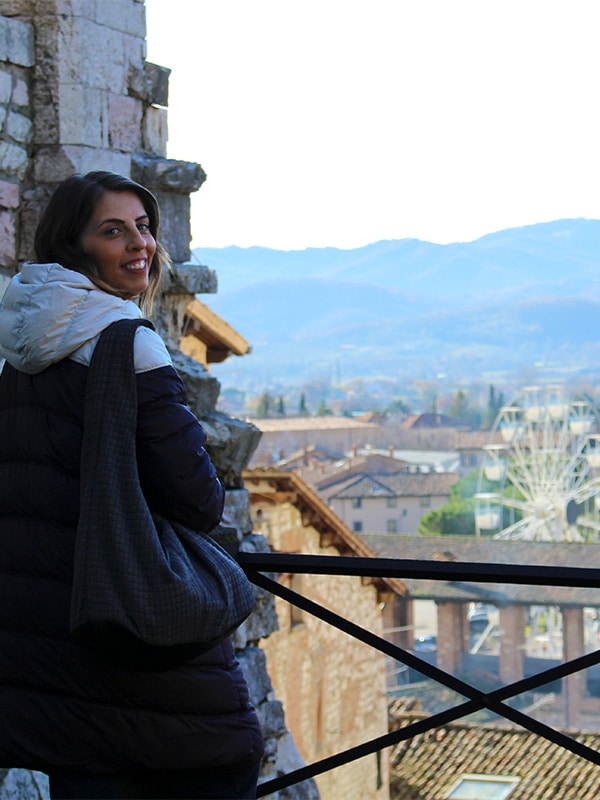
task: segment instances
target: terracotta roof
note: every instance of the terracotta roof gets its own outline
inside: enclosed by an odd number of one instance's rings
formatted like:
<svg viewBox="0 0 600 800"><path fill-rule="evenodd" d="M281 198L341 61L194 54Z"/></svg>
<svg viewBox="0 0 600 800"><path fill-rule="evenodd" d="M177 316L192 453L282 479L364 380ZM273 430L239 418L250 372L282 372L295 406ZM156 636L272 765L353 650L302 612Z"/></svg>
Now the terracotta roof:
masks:
<svg viewBox="0 0 600 800"><path fill-rule="evenodd" d="M447 800L448 792L463 774L512 777L518 777L518 781L508 800L597 800L600 796L600 767L524 729L500 727L488 724L453 723L416 736L395 746L391 755L392 770L390 800ZM600 734L568 733L596 751L600 750ZM408 714L397 717L395 727L401 727L424 717Z"/></svg>
<svg viewBox="0 0 600 800"><path fill-rule="evenodd" d="M370 498L379 496L388 497L408 497L435 496L448 497L450 493L450 487L459 480L459 476L455 473L407 473L403 472L394 474L367 474L355 475L351 478L346 480L342 486L328 482L326 493L328 497L340 499L349 498ZM324 490L319 484L319 488L323 494Z"/></svg>
<svg viewBox="0 0 600 800"><path fill-rule="evenodd" d="M453 428L468 429L470 425L440 413L432 412L409 415L402 421L401 426L408 429L421 428L435 429L440 428Z"/></svg>
<svg viewBox="0 0 600 800"><path fill-rule="evenodd" d="M307 431L328 430L351 430L380 431L380 426L372 423L358 421L351 418L327 415L320 417L305 417L253 418L251 422L263 432Z"/></svg>
<svg viewBox="0 0 600 800"><path fill-rule="evenodd" d="M324 544L334 546L342 555L352 555L371 558L375 555L368 545L337 516L308 484L294 472L285 472L271 468L244 469L242 476L246 488L252 497L261 497L279 503L286 501L291 503L301 512L304 525L309 525L319 532ZM380 591L385 593L406 594L406 588L401 579L377 579L373 581Z"/></svg>
<svg viewBox="0 0 600 800"><path fill-rule="evenodd" d="M249 343L224 320L207 306L196 298L188 306L186 310L186 317L184 329L184 336L192 336L200 340L207 347L207 363L218 363L223 361L231 355L245 355L251 351Z"/></svg>
<svg viewBox="0 0 600 800"><path fill-rule="evenodd" d="M445 558L460 562L533 565L541 566L588 567L592 564L600 564L600 544L557 543L524 541L510 541L485 538L444 536L440 537L411 536L402 534L361 533L358 534L377 556L384 558L424 560L439 560L441 552L445 554ZM526 585L402 579L412 597L460 601L482 600L500 606L512 603L584 606L600 606L600 589Z"/></svg>
<svg viewBox="0 0 600 800"><path fill-rule="evenodd" d="M385 450L357 448L342 458L338 458L315 446L311 446L297 451L276 463L275 467L284 470L294 470L307 482L313 486L322 494L330 487L335 487L339 484L346 484L354 477L369 475L387 485L388 476L396 475L394 485L390 484L391 496L413 496L417 482L409 482L421 471L434 470L444 476L438 483L432 478L422 486L432 487L433 491L426 489L416 494L446 496L449 492L449 486L458 480L458 473L450 478L451 469L443 469L458 461L458 453L454 451L439 451ZM408 475L407 480L402 487L402 475ZM396 495L394 486L399 490Z"/></svg>

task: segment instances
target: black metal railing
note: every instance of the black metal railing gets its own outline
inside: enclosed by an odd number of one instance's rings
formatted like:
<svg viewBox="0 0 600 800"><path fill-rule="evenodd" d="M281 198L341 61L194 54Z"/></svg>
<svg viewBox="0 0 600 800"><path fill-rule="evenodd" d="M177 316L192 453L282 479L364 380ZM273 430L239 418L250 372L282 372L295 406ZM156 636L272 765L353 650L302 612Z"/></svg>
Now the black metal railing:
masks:
<svg viewBox="0 0 600 800"><path fill-rule="evenodd" d="M401 648L280 584L266 573L283 573L351 576L377 578L418 579L486 583L523 584L545 586L565 586L577 588L598 588L599 575L596 569L521 565L370 558L346 556L310 556L306 555L244 552L239 554L240 563L253 583L305 611L465 697L465 702L344 751L259 785L258 797L262 797L390 746L484 709L503 717L600 766L600 753L581 742L508 705L506 701L524 692L533 690L574 673L600 663L600 650L566 662L490 692L484 692L418 657L412 652Z"/></svg>

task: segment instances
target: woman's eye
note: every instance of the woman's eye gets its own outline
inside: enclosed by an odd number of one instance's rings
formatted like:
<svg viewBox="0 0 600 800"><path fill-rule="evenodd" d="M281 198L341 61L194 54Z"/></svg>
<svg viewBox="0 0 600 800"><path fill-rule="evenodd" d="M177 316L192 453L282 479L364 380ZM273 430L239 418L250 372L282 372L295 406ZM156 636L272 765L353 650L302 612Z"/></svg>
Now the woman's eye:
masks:
<svg viewBox="0 0 600 800"><path fill-rule="evenodd" d="M138 226L138 230L145 233L150 231L149 224L150 223L139 223Z"/></svg>
<svg viewBox="0 0 600 800"><path fill-rule="evenodd" d="M120 229L117 227L112 227L105 229L104 232L107 235L113 235L118 234Z"/></svg>

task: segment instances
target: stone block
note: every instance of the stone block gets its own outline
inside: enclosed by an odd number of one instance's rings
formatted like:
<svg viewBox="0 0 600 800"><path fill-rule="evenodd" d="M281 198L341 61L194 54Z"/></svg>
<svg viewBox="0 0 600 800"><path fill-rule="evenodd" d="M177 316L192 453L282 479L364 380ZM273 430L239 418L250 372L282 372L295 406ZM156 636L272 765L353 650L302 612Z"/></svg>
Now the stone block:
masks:
<svg viewBox="0 0 600 800"><path fill-rule="evenodd" d="M243 633L244 638L243 647L249 643L257 643L261 640L269 636L274 632L278 630L279 625L273 596L270 592L255 586L254 589L256 601L256 607L254 611L245 622L240 632Z"/></svg>
<svg viewBox="0 0 600 800"><path fill-rule="evenodd" d="M4 173L7 176L15 176L21 180L26 176L28 165L28 157L27 150L22 146L3 141L0 141L0 173Z"/></svg>
<svg viewBox="0 0 600 800"><path fill-rule="evenodd" d="M272 687L270 679L266 671L266 658L264 653L259 647L248 647L243 651L236 654L242 667L248 686L251 701L256 706L265 701L272 691Z"/></svg>
<svg viewBox="0 0 600 800"><path fill-rule="evenodd" d="M1 135L4 131L5 122L7 117L7 112L6 107L2 106L0 106L0 133Z"/></svg>
<svg viewBox="0 0 600 800"><path fill-rule="evenodd" d="M12 74L8 69L2 68L0 71L0 103L4 104L8 104L11 98L13 83L13 78Z"/></svg>
<svg viewBox="0 0 600 800"><path fill-rule="evenodd" d="M167 193L162 191L157 191L153 185L146 182L139 181L151 189L156 196L161 210L160 240L174 262L185 262L189 260L191 255L190 246L191 235L190 218L190 199L188 194Z"/></svg>
<svg viewBox="0 0 600 800"><path fill-rule="evenodd" d="M215 294L217 291L217 276L215 270L204 265L176 263L172 265L171 276L171 284L164 290L174 293L179 293L184 292L192 295L199 294Z"/></svg>
<svg viewBox="0 0 600 800"><path fill-rule="evenodd" d="M279 629L279 625L275 607L274 596L267 590L254 586L256 602L256 609L244 624L241 632L245 638L244 644L251 642L258 642ZM266 538L260 534L251 533L244 536L240 548L240 552L271 552L270 546ZM277 577L273 574L268 574L272 579Z"/></svg>
<svg viewBox="0 0 600 800"><path fill-rule="evenodd" d="M283 705L279 700L272 699L262 703L258 710L259 717L264 738L278 737L288 732L285 726L285 721Z"/></svg>
<svg viewBox="0 0 600 800"><path fill-rule="evenodd" d="M57 86L59 123L58 128L58 143L64 145L71 145L93 147L108 147L108 111L107 94L98 89L83 86L78 83L62 83Z"/></svg>
<svg viewBox="0 0 600 800"><path fill-rule="evenodd" d="M34 33L32 25L17 19L7 18L3 18L6 22L6 59L10 62L17 65L27 67L32 67L35 61L34 44Z"/></svg>
<svg viewBox="0 0 600 800"><path fill-rule="evenodd" d="M16 112L10 112L6 121L5 131L10 138L21 144L26 144L30 142L32 131L32 124L29 118Z"/></svg>
<svg viewBox="0 0 600 800"><path fill-rule="evenodd" d="M85 173L94 170L105 170L125 175L129 175L130 158L128 154L107 150L74 145L66 145L62 146L50 146L41 148L36 155L34 161L34 179L41 183L58 183L76 172Z"/></svg>
<svg viewBox="0 0 600 800"><path fill-rule="evenodd" d="M111 148L129 153L139 151L142 146L141 126L143 109L141 101L132 97L111 93L108 100L108 143Z"/></svg>
<svg viewBox="0 0 600 800"><path fill-rule="evenodd" d="M171 70L165 67L149 62L145 62L144 66L144 70L146 89L146 99L150 104L164 107L168 107L169 95L169 81Z"/></svg>
<svg viewBox="0 0 600 800"><path fill-rule="evenodd" d="M155 156L166 157L168 134L168 118L166 109L153 106L149 106L145 109L142 127L142 140L144 152Z"/></svg>
<svg viewBox="0 0 600 800"><path fill-rule="evenodd" d="M96 22L111 29L127 33L140 38L144 41L146 34L145 13L144 4L130 0L102 0L96 4Z"/></svg>
<svg viewBox="0 0 600 800"><path fill-rule="evenodd" d="M82 85L120 94L127 95L127 78L132 68L144 62L145 40L100 25L84 17L59 17L42 18L36 27L39 44L38 49L54 60L54 64L48 62L48 56L38 64L44 75L52 76L55 82Z"/></svg>
<svg viewBox="0 0 600 800"><path fill-rule="evenodd" d="M166 107L168 102L169 78L172 71L165 67L148 62L144 62L143 66L133 65L128 76L128 91L130 95L142 100L150 105L154 105Z"/></svg>
<svg viewBox="0 0 600 800"><path fill-rule="evenodd" d="M34 236L37 225L43 210L46 206L53 187L49 186L38 185L33 188L23 191L20 206L20 229L18 259L22 261L30 260L34 258Z"/></svg>
<svg viewBox="0 0 600 800"><path fill-rule="evenodd" d="M0 209L0 265L7 267L13 266L16 262L17 243L16 242L16 228L15 211Z"/></svg>
<svg viewBox="0 0 600 800"><path fill-rule="evenodd" d="M18 16L24 17L31 16L34 11L34 5L37 0L0 0L0 15L7 17Z"/></svg>
<svg viewBox="0 0 600 800"><path fill-rule="evenodd" d="M132 159L132 177L139 182L157 192L188 194L199 189L206 178L206 174L200 164L176 160L134 155Z"/></svg>
<svg viewBox="0 0 600 800"><path fill-rule="evenodd" d="M7 33L8 21L6 17L0 15L0 62L6 62L8 58L8 48Z"/></svg>
<svg viewBox="0 0 600 800"><path fill-rule="evenodd" d="M24 769L16 769L1 770L4 774L0 776L0 800L49 800L49 784L47 775L40 772Z"/></svg>
<svg viewBox="0 0 600 800"><path fill-rule="evenodd" d="M251 517L249 493L246 489L237 489L227 491L225 501L225 506L223 516L225 524L235 527L242 536L252 531L252 521Z"/></svg>
<svg viewBox="0 0 600 800"><path fill-rule="evenodd" d="M185 385L188 399L188 405L196 416L202 417L214 412L220 389L219 382L214 376L210 375L202 365L178 351L172 354L174 366L180 375Z"/></svg>
<svg viewBox="0 0 600 800"><path fill-rule="evenodd" d="M95 16L96 0L34 0L35 7L35 11L38 16L47 15L56 15L74 17L85 17L93 20Z"/></svg>
<svg viewBox="0 0 600 800"><path fill-rule="evenodd" d="M268 775L269 778L288 774L306 765L295 743L291 733L288 733L278 740L277 747L271 774ZM311 778L295 785L290 787L293 793L287 797L292 797L296 800L320 800L320 794L315 781Z"/></svg>
<svg viewBox="0 0 600 800"><path fill-rule="evenodd" d="M16 76L12 92L11 102L13 108L29 108L29 89L27 83L23 78Z"/></svg>
<svg viewBox="0 0 600 800"><path fill-rule="evenodd" d="M260 440L261 432L253 425L227 416L220 412L214 412L209 416L203 417L201 421L207 435L207 448L221 478L227 488L242 488L241 472L248 464Z"/></svg>
<svg viewBox="0 0 600 800"><path fill-rule="evenodd" d="M0 206L9 209L14 209L18 208L20 200L20 193L19 184L15 182L11 182L0 179Z"/></svg>
<svg viewBox="0 0 600 800"><path fill-rule="evenodd" d="M155 298L152 314L152 319L168 348L175 352L180 351L180 345L182 337L182 332L185 322L186 311L192 298L190 294L171 294L167 292L171 282L170 269L164 269L158 292ZM193 360L197 367L205 371L204 363L198 364L197 360Z"/></svg>

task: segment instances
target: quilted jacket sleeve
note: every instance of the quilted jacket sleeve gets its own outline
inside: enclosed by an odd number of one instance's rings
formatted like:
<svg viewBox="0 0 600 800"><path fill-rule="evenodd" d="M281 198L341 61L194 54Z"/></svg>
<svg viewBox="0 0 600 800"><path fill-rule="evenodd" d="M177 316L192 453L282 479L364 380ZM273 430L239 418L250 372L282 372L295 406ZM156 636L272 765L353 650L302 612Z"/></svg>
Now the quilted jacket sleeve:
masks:
<svg viewBox="0 0 600 800"><path fill-rule="evenodd" d="M186 404L186 394L184 385L174 368L169 366L137 374L138 410L137 450L141 484L150 506L160 513L195 530L209 532L219 521L223 511L224 489L204 447L206 436L200 423Z"/></svg>

